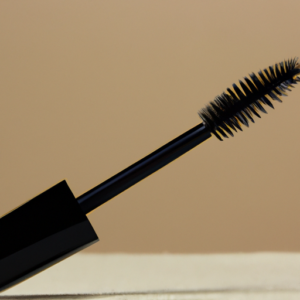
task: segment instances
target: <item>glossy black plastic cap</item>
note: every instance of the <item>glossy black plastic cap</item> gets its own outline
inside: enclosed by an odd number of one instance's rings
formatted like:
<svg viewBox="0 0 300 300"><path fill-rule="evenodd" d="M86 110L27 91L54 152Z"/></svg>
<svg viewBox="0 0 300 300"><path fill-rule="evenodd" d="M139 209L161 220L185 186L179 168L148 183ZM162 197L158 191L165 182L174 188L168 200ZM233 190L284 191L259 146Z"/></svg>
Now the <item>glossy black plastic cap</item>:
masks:
<svg viewBox="0 0 300 300"><path fill-rule="evenodd" d="M39 195L0 219L0 292L30 277L69 256L99 240L86 216L81 209L65 180L56 185Z"/></svg>

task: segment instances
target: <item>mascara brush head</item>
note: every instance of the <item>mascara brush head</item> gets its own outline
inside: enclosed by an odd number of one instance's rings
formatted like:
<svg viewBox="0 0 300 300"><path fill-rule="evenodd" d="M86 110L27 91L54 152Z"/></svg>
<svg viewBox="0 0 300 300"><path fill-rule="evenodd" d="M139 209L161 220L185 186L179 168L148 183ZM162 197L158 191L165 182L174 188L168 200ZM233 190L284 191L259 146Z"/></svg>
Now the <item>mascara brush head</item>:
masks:
<svg viewBox="0 0 300 300"><path fill-rule="evenodd" d="M249 120L254 123L254 115L260 118L259 112L266 113L264 104L274 108L272 101L277 101L282 102L281 97L287 96L286 91L291 91L290 87L300 81L300 77L296 76L300 73L300 64L297 57L289 60L278 63L265 69L257 74L252 73L248 77L244 77L244 81L239 81L240 87L233 83L233 88L228 88L227 91L218 96L199 112L200 117L206 126L218 139L222 141L222 137L234 136L232 131L242 130L242 125L249 126Z"/></svg>

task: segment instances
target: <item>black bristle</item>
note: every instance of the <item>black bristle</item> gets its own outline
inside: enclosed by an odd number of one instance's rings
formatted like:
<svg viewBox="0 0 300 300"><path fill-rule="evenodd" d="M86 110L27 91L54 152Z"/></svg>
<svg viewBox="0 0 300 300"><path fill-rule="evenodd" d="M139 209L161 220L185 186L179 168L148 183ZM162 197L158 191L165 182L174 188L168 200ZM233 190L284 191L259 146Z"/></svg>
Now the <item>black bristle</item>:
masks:
<svg viewBox="0 0 300 300"><path fill-rule="evenodd" d="M237 131L237 129L242 131L242 124L248 127L250 119L254 124L253 114L260 118L259 112L267 113L263 105L267 105L273 108L272 100L282 102L280 96L287 96L286 91L290 91L300 80L297 76L300 72L300 64L297 57L289 60L278 63L268 68L258 72L258 75L252 73L247 77L244 78L244 82L239 81L240 87L235 84L232 85L233 88L228 88L226 93L223 93L199 112L200 117L204 123L219 140L223 140L221 136L228 138L227 134L233 136L232 130Z"/></svg>
<svg viewBox="0 0 300 300"><path fill-rule="evenodd" d="M261 99L263 103L269 106L274 109L274 107L272 103L267 97L263 96L259 99ZM276 90L275 88L274 90Z"/></svg>

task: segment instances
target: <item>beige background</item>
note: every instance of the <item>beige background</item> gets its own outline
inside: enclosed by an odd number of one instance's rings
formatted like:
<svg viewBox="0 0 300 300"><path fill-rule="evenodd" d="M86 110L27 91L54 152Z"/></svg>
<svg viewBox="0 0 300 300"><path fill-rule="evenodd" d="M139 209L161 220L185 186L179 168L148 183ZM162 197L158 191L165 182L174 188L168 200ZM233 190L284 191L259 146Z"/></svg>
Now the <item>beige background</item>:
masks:
<svg viewBox="0 0 300 300"><path fill-rule="evenodd" d="M0 129L1 135L0 216L66 178L76 197L200 122L197 111L234 82L271 64L300 54L299 23L300 1L112 1L47 1L11 1L1 0L0 5ZM247 129L222 143L213 138L125 192L88 216L102 241L88 250L104 252L219 252L242 251L300 251L300 205L299 165L300 90L298 86L282 104L275 103L275 109Z"/></svg>

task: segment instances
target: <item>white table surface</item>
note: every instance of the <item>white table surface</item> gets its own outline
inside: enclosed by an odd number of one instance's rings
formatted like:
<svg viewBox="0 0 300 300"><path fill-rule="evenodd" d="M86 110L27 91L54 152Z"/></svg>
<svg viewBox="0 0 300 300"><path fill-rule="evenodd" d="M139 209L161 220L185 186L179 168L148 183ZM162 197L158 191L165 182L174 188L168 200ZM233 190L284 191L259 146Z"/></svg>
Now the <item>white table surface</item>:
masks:
<svg viewBox="0 0 300 300"><path fill-rule="evenodd" d="M263 253L241 254L211 254L203 255L199 254L185 255L161 254L83 254L79 253L65 260L20 284L0 294L0 300L9 299L71 299L75 298L88 299L198 299L208 300L263 299L283 300L300 299L300 253Z"/></svg>

